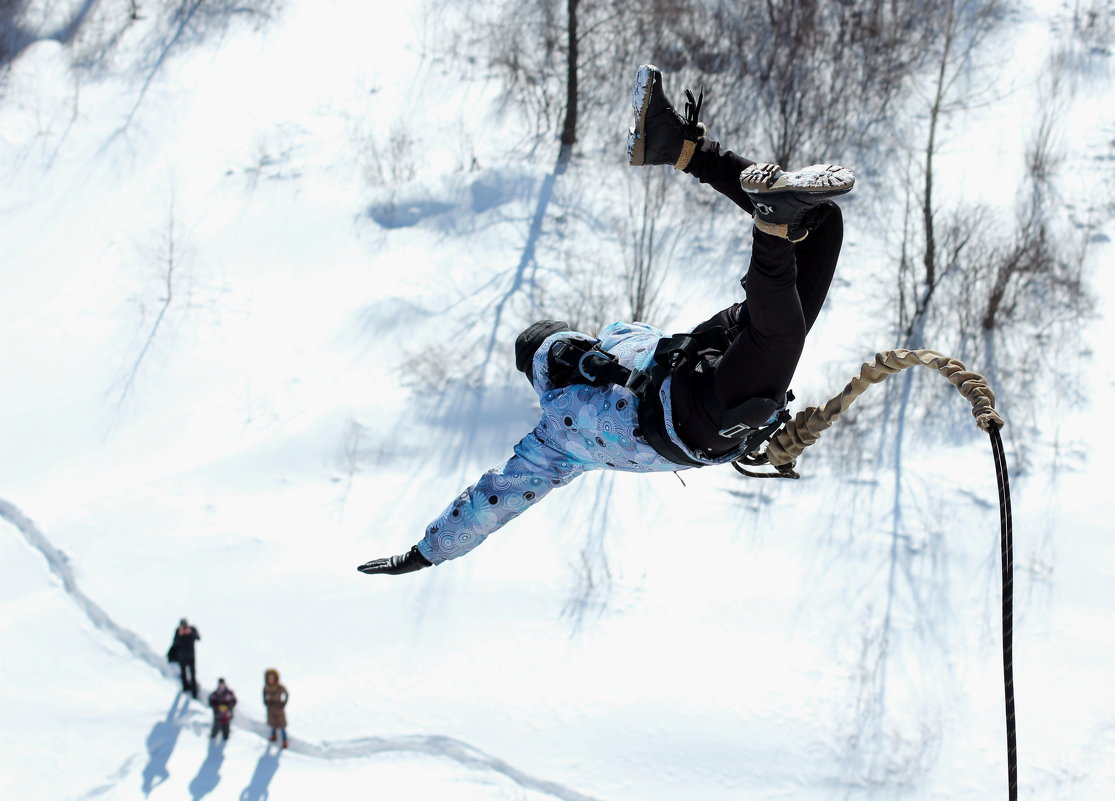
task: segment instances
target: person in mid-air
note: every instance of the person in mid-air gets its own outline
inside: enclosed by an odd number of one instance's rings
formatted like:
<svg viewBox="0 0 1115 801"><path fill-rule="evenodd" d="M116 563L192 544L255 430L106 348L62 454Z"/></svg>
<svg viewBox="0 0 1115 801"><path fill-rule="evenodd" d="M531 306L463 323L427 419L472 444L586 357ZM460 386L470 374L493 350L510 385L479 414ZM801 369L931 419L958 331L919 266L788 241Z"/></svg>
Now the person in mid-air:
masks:
<svg viewBox="0 0 1115 801"><path fill-rule="evenodd" d="M637 71L633 92L635 120L627 141L631 166L670 164L726 196L754 220L750 262L742 280L747 299L720 311L685 334L671 336L644 322L614 322L592 337L560 321L542 320L521 332L515 344L516 365L538 393L543 416L535 429L515 446L513 456L465 490L426 528L424 537L405 554L371 560L357 568L365 574L403 574L458 558L482 543L490 534L587 470L668 471L729 463L756 449L771 434L788 402L787 393L807 336L824 302L836 267L843 236L842 215L832 198L852 190L855 179L851 169L824 163L789 173L772 164L759 164L721 148L698 119L703 98L688 93L684 116L676 112L663 91L661 70L646 64Z"/></svg>

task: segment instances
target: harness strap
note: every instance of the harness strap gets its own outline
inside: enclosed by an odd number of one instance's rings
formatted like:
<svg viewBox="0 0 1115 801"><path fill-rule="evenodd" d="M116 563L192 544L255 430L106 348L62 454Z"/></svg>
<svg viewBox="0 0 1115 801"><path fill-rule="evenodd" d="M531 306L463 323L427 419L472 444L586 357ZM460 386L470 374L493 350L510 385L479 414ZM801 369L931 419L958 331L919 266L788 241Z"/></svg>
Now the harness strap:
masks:
<svg viewBox="0 0 1115 801"><path fill-rule="evenodd" d="M560 368L561 375L554 375L556 385L566 385L570 383L586 383L592 386L602 386L608 384L626 385L632 371L618 362L613 355L601 349L598 342L589 343L581 340L560 340L553 345L550 351L551 360Z"/></svg>
<svg viewBox="0 0 1115 801"><path fill-rule="evenodd" d="M666 459L683 466L701 467L707 464L692 458L669 436L660 391L664 381L683 366L697 371L707 354L724 352L731 341L724 328L715 326L693 334L678 334L660 339L656 345L652 365L644 370L633 370L622 365L613 354L601 348L598 341L560 340L551 347L551 357L568 383L585 383L595 387L610 384L623 386L635 395L641 437ZM781 413L775 422L767 424L778 411L785 413L785 403L771 399L753 398L720 416L726 427L717 433L727 441L744 443L747 452L757 449L771 437L783 421ZM712 397L710 411L720 408Z"/></svg>
<svg viewBox="0 0 1115 801"><path fill-rule="evenodd" d="M664 410L659 394L663 382L672 371L661 363L655 362L649 371L638 371L648 376L648 380L643 384L643 394L635 393L639 401L636 409L640 427L640 434L659 454L674 463L685 466L702 467L707 465L691 458L670 438L666 428Z"/></svg>

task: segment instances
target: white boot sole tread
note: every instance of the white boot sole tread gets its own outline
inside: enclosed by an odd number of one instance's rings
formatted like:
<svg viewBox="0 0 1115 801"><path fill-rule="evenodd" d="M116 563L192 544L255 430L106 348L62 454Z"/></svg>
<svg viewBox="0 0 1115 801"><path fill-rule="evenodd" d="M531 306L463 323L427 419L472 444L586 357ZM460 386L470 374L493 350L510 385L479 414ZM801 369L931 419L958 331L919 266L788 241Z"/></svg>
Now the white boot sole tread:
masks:
<svg viewBox="0 0 1115 801"><path fill-rule="evenodd" d="M764 194L786 192L796 192L841 194L851 190L855 182L854 173L849 168L830 164L817 164L792 172L785 172L772 165L753 165L744 170L740 176L741 188L750 193Z"/></svg>
<svg viewBox="0 0 1115 801"><path fill-rule="evenodd" d="M659 69L651 65L644 65L637 72L632 91L632 106L636 117L635 124L629 131L628 142L629 165L634 166L643 166L645 162L645 121L650 98L650 89L653 83L655 73L659 73Z"/></svg>

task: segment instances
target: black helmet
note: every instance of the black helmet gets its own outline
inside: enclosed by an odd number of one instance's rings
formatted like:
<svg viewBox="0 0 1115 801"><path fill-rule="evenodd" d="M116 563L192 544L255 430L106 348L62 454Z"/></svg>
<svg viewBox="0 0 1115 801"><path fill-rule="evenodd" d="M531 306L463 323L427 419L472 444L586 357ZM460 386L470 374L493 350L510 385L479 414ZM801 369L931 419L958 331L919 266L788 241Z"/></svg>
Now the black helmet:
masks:
<svg viewBox="0 0 1115 801"><path fill-rule="evenodd" d="M546 338L558 332L572 330L570 324L564 321L542 320L532 324L522 331L516 339L515 348L515 361L517 370L524 373L533 384L533 376L531 367L533 358L536 352Z"/></svg>

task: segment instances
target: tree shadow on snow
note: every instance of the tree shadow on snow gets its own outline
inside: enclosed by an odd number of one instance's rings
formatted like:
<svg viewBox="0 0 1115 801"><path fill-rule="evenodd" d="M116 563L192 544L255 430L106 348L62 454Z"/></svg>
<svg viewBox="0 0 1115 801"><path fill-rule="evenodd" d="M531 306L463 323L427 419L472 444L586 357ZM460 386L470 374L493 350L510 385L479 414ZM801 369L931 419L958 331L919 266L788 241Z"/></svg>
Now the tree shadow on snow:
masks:
<svg viewBox="0 0 1115 801"><path fill-rule="evenodd" d="M240 794L239 801L265 801L269 796L269 785L279 766L279 758L281 749L269 745L260 757L250 781L249 786Z"/></svg>
<svg viewBox="0 0 1115 801"><path fill-rule="evenodd" d="M185 693L177 693L165 719L155 724L147 738L146 743L149 759L142 773L143 779L142 789L145 795L149 795L153 788L166 781L169 776L167 765L169 758L175 747L188 706L189 698Z"/></svg>

